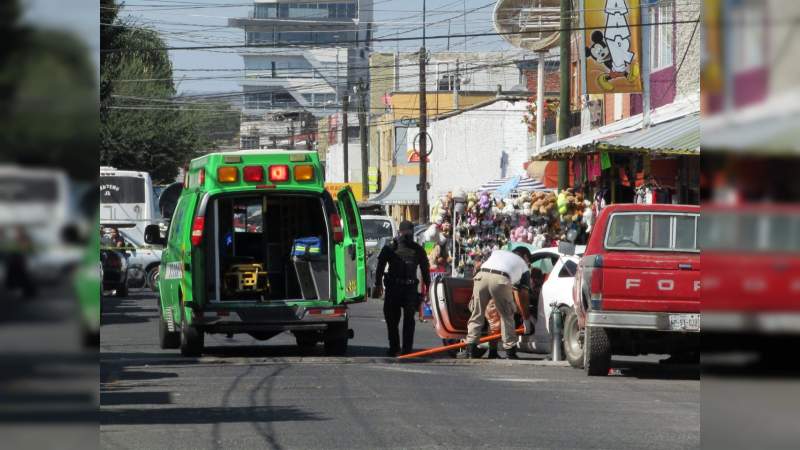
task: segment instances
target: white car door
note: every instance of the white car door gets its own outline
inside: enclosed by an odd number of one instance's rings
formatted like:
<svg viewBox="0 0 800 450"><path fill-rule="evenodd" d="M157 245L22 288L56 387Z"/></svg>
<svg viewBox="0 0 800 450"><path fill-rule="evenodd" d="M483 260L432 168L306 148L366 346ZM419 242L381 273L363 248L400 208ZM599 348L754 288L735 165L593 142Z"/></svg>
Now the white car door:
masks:
<svg viewBox="0 0 800 450"><path fill-rule="evenodd" d="M566 305L571 307L573 305L572 294L572 290L578 265L579 258L575 256L562 256L556 263L553 268L542 287L539 312L543 315L538 322L543 325L536 328L541 329L549 334L549 319L551 312L551 304L555 302L559 305Z"/></svg>

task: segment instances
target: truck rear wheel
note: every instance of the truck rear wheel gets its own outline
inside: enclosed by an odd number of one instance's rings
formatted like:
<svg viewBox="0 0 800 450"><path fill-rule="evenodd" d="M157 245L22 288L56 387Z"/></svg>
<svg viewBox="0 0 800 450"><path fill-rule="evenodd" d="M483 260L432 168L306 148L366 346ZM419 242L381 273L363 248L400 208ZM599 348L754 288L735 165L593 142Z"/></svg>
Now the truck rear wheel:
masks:
<svg viewBox="0 0 800 450"><path fill-rule="evenodd" d="M564 335L563 340L564 354L570 365L574 368L582 369L584 357L584 345L580 338L580 333L577 315L573 308L570 307L564 322Z"/></svg>
<svg viewBox="0 0 800 450"><path fill-rule="evenodd" d="M159 307L159 344L161 349L175 349L180 347L181 341L181 337L179 332L170 332L167 323L164 319L162 310Z"/></svg>
<svg viewBox="0 0 800 450"><path fill-rule="evenodd" d="M297 345L300 349L305 351L314 349L319 341L320 335L317 331L298 331L294 333Z"/></svg>
<svg viewBox="0 0 800 450"><path fill-rule="evenodd" d="M340 324L333 324L329 325L325 333L324 342L324 346L325 354L331 356L344 356L347 351L349 337L348 332L348 321Z"/></svg>
<svg viewBox="0 0 800 450"><path fill-rule="evenodd" d="M610 367L611 357L611 349L609 337L605 329L597 327L586 327L586 341L584 347L584 369L589 376L607 376Z"/></svg>
<svg viewBox="0 0 800 450"><path fill-rule="evenodd" d="M181 324L180 341L180 351L183 356L201 356L204 345L204 333L188 323L184 319Z"/></svg>

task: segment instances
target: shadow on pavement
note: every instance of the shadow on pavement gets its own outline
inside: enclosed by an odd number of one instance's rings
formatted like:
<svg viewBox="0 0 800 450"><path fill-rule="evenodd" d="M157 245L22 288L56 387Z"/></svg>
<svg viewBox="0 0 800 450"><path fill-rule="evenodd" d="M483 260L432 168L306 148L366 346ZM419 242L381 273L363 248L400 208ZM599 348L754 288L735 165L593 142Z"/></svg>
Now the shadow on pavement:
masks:
<svg viewBox="0 0 800 450"><path fill-rule="evenodd" d="M656 362L648 362L620 361L612 360L612 370L618 369L619 373L611 374L617 376L628 377L642 379L677 380L700 380L701 372L699 364L667 364Z"/></svg>
<svg viewBox="0 0 800 450"><path fill-rule="evenodd" d="M137 425L202 424L231 423L284 422L295 421L317 421L328 420L313 413L292 407L251 406L247 407L191 407L144 409L140 410L132 409L116 409L103 411L100 420L100 425Z"/></svg>
<svg viewBox="0 0 800 450"><path fill-rule="evenodd" d="M105 392L100 394L100 406L138 405L171 404L172 400L169 392L158 391L156 392Z"/></svg>

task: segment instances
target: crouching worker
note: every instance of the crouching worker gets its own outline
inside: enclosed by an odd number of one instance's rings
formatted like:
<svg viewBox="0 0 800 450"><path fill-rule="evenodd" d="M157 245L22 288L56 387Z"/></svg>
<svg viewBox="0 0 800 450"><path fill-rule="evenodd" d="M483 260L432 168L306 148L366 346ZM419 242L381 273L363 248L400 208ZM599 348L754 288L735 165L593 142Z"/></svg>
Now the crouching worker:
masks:
<svg viewBox="0 0 800 450"><path fill-rule="evenodd" d="M383 247L379 255L376 273L376 296L380 298L385 281L386 290L383 309L388 333L389 345L388 356L397 356L401 351L398 326L402 315L403 325L402 354L412 353L415 326L414 315L419 308L420 296L418 289L419 281L417 277L418 269L422 277L424 285L423 291L427 291L430 282L429 261L423 248L413 240L413 224L407 220L400 223L398 236L390 243ZM388 263L388 272L383 275Z"/></svg>
<svg viewBox="0 0 800 450"><path fill-rule="evenodd" d="M524 247L518 247L512 251L495 250L487 260L483 262L479 271L473 278L474 284L470 307L471 315L467 327L467 358L480 358L477 346L486 316L488 304L493 298L500 321L501 340L507 359L517 359L516 345L517 339L514 317L518 302L526 335L533 332L533 323L527 307L530 281L530 251Z"/></svg>

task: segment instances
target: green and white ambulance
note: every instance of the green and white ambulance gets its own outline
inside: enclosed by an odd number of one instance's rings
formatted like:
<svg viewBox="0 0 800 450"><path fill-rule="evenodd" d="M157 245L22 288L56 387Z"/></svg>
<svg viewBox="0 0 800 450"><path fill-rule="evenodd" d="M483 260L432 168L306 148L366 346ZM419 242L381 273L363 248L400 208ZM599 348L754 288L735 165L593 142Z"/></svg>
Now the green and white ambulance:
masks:
<svg viewBox="0 0 800 450"><path fill-rule="evenodd" d="M159 336L161 348L180 348L182 355L194 356L202 353L206 333L246 333L261 341L290 330L301 348L310 348L323 341L327 354L340 355L346 352L348 339L354 335L348 326L348 304L366 301L365 247L356 200L348 187L338 192L336 202L324 188L323 171L316 152L245 150L209 154L191 161L166 237L162 237L158 225L147 226L145 242L164 245L159 278L160 309Z"/></svg>

